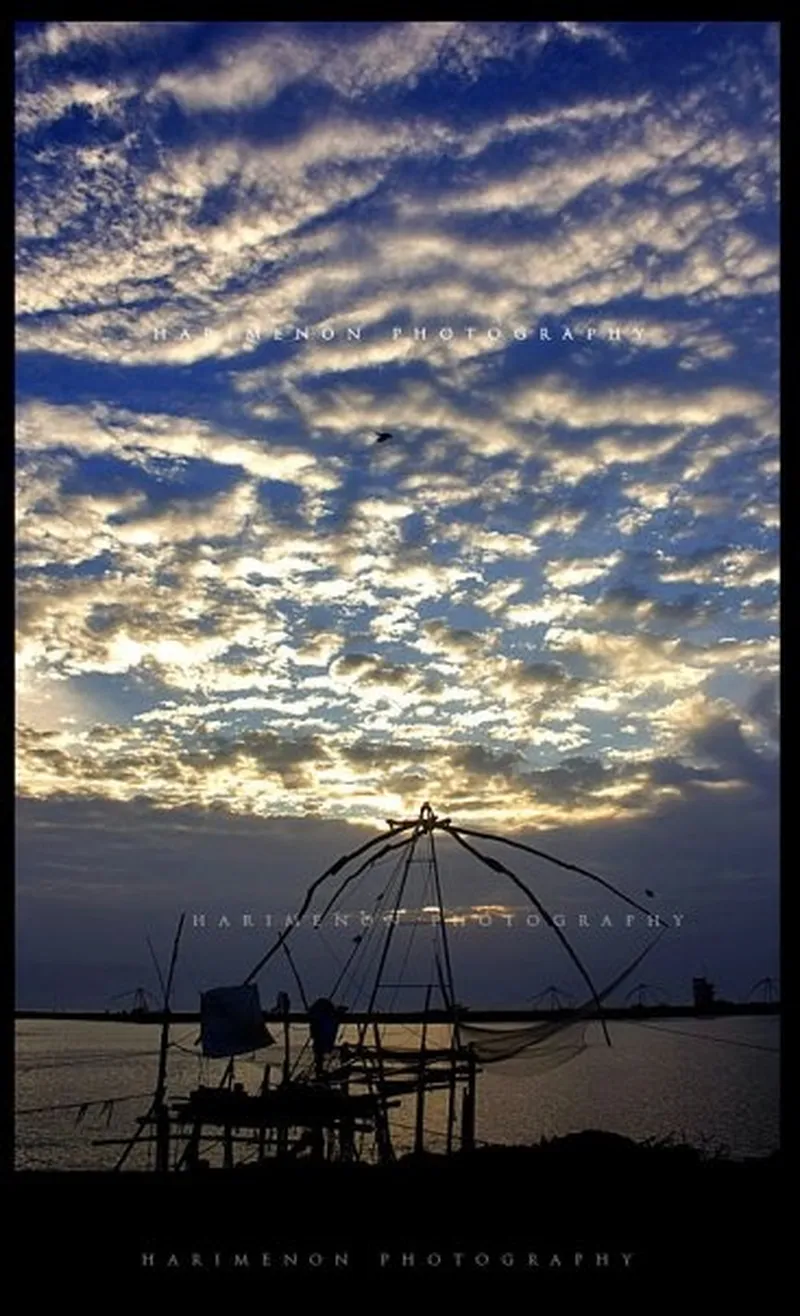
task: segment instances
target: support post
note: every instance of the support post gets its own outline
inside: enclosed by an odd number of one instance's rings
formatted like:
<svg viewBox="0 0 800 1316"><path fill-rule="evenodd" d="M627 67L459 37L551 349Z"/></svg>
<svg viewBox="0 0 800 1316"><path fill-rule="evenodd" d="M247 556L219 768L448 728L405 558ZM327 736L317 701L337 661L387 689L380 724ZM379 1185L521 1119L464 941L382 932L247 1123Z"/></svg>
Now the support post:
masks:
<svg viewBox="0 0 800 1316"><path fill-rule="evenodd" d="M462 1152L467 1153L474 1151L475 1143L476 1085L476 1075L477 1069L473 1045L467 1047L467 1085L463 1096L461 1146Z"/></svg>
<svg viewBox="0 0 800 1316"><path fill-rule="evenodd" d="M387 1162L394 1160L394 1150L392 1145L386 1100L385 1081L381 1040L378 1023L376 1019L373 1023L373 1033L376 1049L376 1058L378 1074L377 1094L378 1098L378 1111L376 1131L380 1161Z"/></svg>
<svg viewBox="0 0 800 1316"><path fill-rule="evenodd" d="M166 1088L166 1070L169 1030L169 1011L171 990L180 939L186 915L183 913L179 919L173 944L171 960L164 994L162 1024L157 1082L148 1116L141 1122L139 1128L127 1144L114 1169L116 1172L120 1170L143 1133L146 1124L154 1120L156 1124L156 1169L167 1171L169 1167L169 1118L164 1106L164 1096Z"/></svg>
<svg viewBox="0 0 800 1316"><path fill-rule="evenodd" d="M258 1133L258 1148L259 1160L263 1160L265 1154L266 1144L266 1125L264 1122L264 1114L262 1109L262 1122L260 1125ZM271 1067L269 1063L265 1063L264 1072L261 1087L261 1097L265 1098L269 1091L270 1083Z"/></svg>
<svg viewBox="0 0 800 1316"><path fill-rule="evenodd" d="M454 1137L454 1129L456 1117L456 1089L457 1067L457 1052L453 1041L451 1043L451 1051L448 1096L448 1105L446 1151L448 1156L452 1154Z"/></svg>
<svg viewBox="0 0 800 1316"><path fill-rule="evenodd" d="M431 995L431 985L428 984L426 992L419 1058L419 1073L417 1093L414 1153L420 1155L424 1150L424 1113L426 1082L426 1046L429 1008Z"/></svg>

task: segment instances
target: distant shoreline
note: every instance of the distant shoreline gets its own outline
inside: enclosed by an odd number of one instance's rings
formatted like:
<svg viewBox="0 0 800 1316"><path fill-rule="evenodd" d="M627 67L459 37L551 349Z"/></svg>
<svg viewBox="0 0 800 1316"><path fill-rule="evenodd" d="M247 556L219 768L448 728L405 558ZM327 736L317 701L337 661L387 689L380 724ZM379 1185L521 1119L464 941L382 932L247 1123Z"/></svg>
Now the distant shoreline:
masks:
<svg viewBox="0 0 800 1316"><path fill-rule="evenodd" d="M780 1015L782 1002L762 1002L740 1003L717 1002L710 1008L699 1010L692 1005L665 1005L645 1007L612 1007L602 1011L602 1017L609 1020L639 1020L649 1018L691 1018L704 1019L726 1017ZM54 1011L17 1009L14 1014L15 1020L61 1020L160 1024L164 1018L161 1011L110 1012L106 1011ZM524 1023L576 1018L579 1013L571 1009L550 1010L470 1009L460 1015L465 1023ZM427 1018L428 1024L449 1024L452 1016L444 1010L430 1010L426 1016L423 1011L407 1011L382 1014L358 1012L347 1012L342 1018L342 1024L368 1022L374 1019L385 1024L420 1024ZM169 1016L171 1023L200 1023L200 1011L173 1011ZM291 1011L288 1017L291 1023L307 1023L307 1013ZM264 1021L281 1022L284 1016L264 1011ZM585 1013L583 1017L589 1023L599 1016Z"/></svg>

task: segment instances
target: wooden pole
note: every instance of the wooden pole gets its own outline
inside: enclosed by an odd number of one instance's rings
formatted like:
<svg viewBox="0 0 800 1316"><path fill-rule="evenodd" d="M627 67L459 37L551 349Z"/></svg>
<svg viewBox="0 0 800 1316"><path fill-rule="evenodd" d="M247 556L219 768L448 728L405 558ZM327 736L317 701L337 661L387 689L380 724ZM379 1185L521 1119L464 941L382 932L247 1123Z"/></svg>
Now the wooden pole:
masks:
<svg viewBox="0 0 800 1316"><path fill-rule="evenodd" d="M156 1126L156 1169L168 1170L169 1158L169 1119L163 1101L166 1085L166 1067L169 1031L169 1002L179 943L186 915L184 913L180 916L174 940L167 982L165 987L157 1082L150 1108L146 1117L140 1121L139 1129L128 1142L124 1151L114 1167L114 1171L119 1171L142 1136L145 1126L155 1120Z"/></svg>
<svg viewBox="0 0 800 1316"><path fill-rule="evenodd" d="M448 1109L446 1149L448 1156L453 1152L453 1139L456 1114L456 1053L454 1044L451 1051L450 1072L448 1090Z"/></svg>
<svg viewBox="0 0 800 1316"><path fill-rule="evenodd" d="M379 1107L376 1132L380 1159L385 1162L394 1160L394 1150L392 1146L386 1100L385 1081L381 1038L377 1020L373 1020L373 1034L375 1042L378 1077L377 1091Z"/></svg>
<svg viewBox="0 0 800 1316"><path fill-rule="evenodd" d="M462 1152L470 1153L474 1150L475 1142L476 1072L476 1063L474 1049L471 1044L467 1049L468 1068L467 1075L467 1085L463 1096L462 1113L462 1125L461 1146Z"/></svg>
<svg viewBox="0 0 800 1316"><path fill-rule="evenodd" d="M418 1155L424 1151L424 1117L426 1066L426 1046L429 1008L431 995L431 984L427 985L419 1057L419 1076L417 1094L414 1153Z"/></svg>
<svg viewBox="0 0 800 1316"><path fill-rule="evenodd" d="M269 1063L265 1063L260 1095L264 1098L269 1091L270 1083L271 1067ZM266 1124L262 1123L259 1130L258 1144L259 1154L259 1160L264 1158L266 1143Z"/></svg>
<svg viewBox="0 0 800 1316"><path fill-rule="evenodd" d="M179 1162L179 1167L185 1164L189 1169L196 1170L199 1157L199 1150L202 1131L202 1120L196 1119L193 1124L189 1140L186 1149Z"/></svg>
<svg viewBox="0 0 800 1316"><path fill-rule="evenodd" d="M455 1002L452 1000L445 981L441 963L436 953L435 962L441 994L446 1006L451 1014L453 1022L450 1044L450 1064L448 1084L448 1106L446 1140L446 1151L448 1155L452 1153L454 1127L456 1115L456 1079L457 1075L456 1018Z"/></svg>
<svg viewBox="0 0 800 1316"><path fill-rule="evenodd" d="M452 1009L453 1034L456 1047L460 1045L459 1024L456 1008L455 987L449 947L449 942L442 884L431 823L428 832L431 866L433 871L444 962L444 968L447 986L447 993L442 986L442 993L445 1003ZM449 1004L446 998L449 994Z"/></svg>
<svg viewBox="0 0 800 1316"><path fill-rule="evenodd" d="M344 1161L352 1161L355 1157L355 1133L353 1117L348 1110L347 1105L350 1095L350 1086L349 1077L345 1077L340 1088L345 1101L344 1111L339 1122L339 1150L340 1158Z"/></svg>
<svg viewBox="0 0 800 1316"><path fill-rule="evenodd" d="M169 1116L164 1101L166 1086L166 1075L170 1020L170 998L180 939L186 915L182 913L180 917L175 934L165 990L160 1046L158 1077L154 1097L154 1105L157 1124L156 1171L167 1171L169 1167Z"/></svg>
<svg viewBox="0 0 800 1316"><path fill-rule="evenodd" d="M281 997L284 1049L281 1087L288 1090L291 1074L290 1031L290 1003L288 994L283 993ZM287 1154L289 1143L289 1131L287 1123L282 1120L276 1128L276 1155L281 1158Z"/></svg>

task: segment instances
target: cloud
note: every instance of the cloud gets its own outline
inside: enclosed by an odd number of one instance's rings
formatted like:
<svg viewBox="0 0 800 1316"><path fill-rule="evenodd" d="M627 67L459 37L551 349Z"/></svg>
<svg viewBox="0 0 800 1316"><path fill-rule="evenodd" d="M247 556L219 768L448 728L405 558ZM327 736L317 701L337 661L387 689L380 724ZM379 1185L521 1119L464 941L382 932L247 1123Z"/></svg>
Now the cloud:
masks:
<svg viewBox="0 0 800 1316"><path fill-rule="evenodd" d="M569 428L592 428L622 424L654 427L675 424L690 426L712 425L732 417L759 417L768 415L774 408L774 401L754 390L720 386L688 394L673 391L668 393L652 388L606 389L594 395L577 391L559 376L550 376L537 381L535 386L524 382L510 401L509 410L528 419L560 424Z"/></svg>
<svg viewBox="0 0 800 1316"><path fill-rule="evenodd" d="M780 741L779 691L777 678L770 678L759 684L746 706L747 712L756 724L758 728L774 745Z"/></svg>
<svg viewBox="0 0 800 1316"><path fill-rule="evenodd" d="M611 29L603 24L576 22L560 22L555 26L577 41L588 40L596 40L604 44L612 54L624 56L626 51L625 42Z"/></svg>
<svg viewBox="0 0 800 1316"><path fill-rule="evenodd" d="M683 557L666 557L659 577L666 582L714 583L722 588L740 588L778 582L778 557L776 551L730 547L713 547L706 549L699 549Z"/></svg>
<svg viewBox="0 0 800 1316"><path fill-rule="evenodd" d="M465 23L449 21L426 21L364 26L349 24L329 25L325 31L287 24L272 24L265 35L226 42L209 62L161 75L154 93L175 96L188 111L231 109L268 104L285 88L302 81L326 85L342 97L358 99L389 88L415 88L421 79L433 73L452 72L471 82L489 60L508 59L520 49L535 49L549 38L547 29L504 23ZM569 34L576 38L606 34L601 30Z"/></svg>
<svg viewBox="0 0 800 1316"><path fill-rule="evenodd" d="M730 38L744 55L737 65L721 32L666 61L654 35L597 23L44 24L18 37L18 601L20 789L28 797L107 798L134 811L143 795L165 809L371 819L435 796L466 816L514 826L582 829L657 818L670 803L768 790L771 767L758 767L777 722L770 689L776 672L776 120L772 56L756 30Z"/></svg>
<svg viewBox="0 0 800 1316"><path fill-rule="evenodd" d="M777 783L777 764L775 760L759 754L747 743L743 734L740 721L729 717L719 717L694 733L691 742L691 751L702 758L709 759L715 763L733 779L740 779L753 784L773 794Z"/></svg>
<svg viewBox="0 0 800 1316"><path fill-rule="evenodd" d="M45 24L32 34L24 36L18 43L15 51L18 64L25 65L42 57L57 58L71 53L76 46L112 47L122 45L132 40L159 40L169 28L192 26L184 23L143 22L136 20L105 20L101 22L54 22Z"/></svg>
<svg viewBox="0 0 800 1316"><path fill-rule="evenodd" d="M544 573L549 583L559 589L567 590L571 587L588 584L603 576L620 561L621 554L612 554L605 558L578 558L557 560L551 560L544 569Z"/></svg>

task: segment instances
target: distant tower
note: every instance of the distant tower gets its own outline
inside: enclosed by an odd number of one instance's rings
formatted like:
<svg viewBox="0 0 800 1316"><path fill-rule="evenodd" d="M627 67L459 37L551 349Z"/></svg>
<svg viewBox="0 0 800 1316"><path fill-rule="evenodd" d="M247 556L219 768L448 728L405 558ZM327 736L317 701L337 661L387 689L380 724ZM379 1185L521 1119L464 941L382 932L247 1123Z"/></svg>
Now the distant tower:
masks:
<svg viewBox="0 0 800 1316"><path fill-rule="evenodd" d="M148 991L141 986L131 991L120 993L110 998L111 1000L128 999L132 999L132 1008L130 1013L139 1015L149 1013L149 1000L153 999Z"/></svg>
<svg viewBox="0 0 800 1316"><path fill-rule="evenodd" d="M760 989L762 994L762 999L765 1003L772 1004L778 997L778 980L768 976L761 979L753 985L748 996L748 1000L752 999L753 995Z"/></svg>
<svg viewBox="0 0 800 1316"><path fill-rule="evenodd" d="M715 990L714 985L703 976L693 977L693 996L695 1009L700 1010L705 1010L713 1007Z"/></svg>

